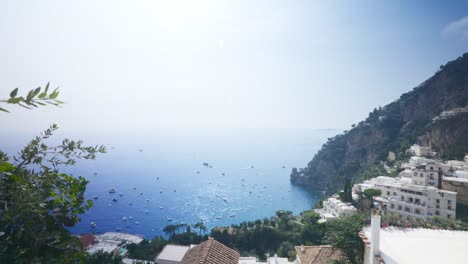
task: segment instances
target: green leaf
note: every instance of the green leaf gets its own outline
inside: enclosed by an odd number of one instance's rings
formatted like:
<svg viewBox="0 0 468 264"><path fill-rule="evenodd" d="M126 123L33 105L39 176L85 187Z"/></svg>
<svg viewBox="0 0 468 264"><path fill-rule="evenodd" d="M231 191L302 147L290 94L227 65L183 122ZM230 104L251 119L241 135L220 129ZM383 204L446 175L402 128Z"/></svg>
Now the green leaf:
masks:
<svg viewBox="0 0 468 264"><path fill-rule="evenodd" d="M45 93L47 93L49 88L50 82L48 82L45 88Z"/></svg>
<svg viewBox="0 0 468 264"><path fill-rule="evenodd" d="M40 99L44 99L42 98L46 97L47 93L45 92L41 92L43 93L40 93L38 97Z"/></svg>
<svg viewBox="0 0 468 264"><path fill-rule="evenodd" d="M7 102L11 104L16 104L20 102L23 98L22 97L19 97L15 98L10 98Z"/></svg>
<svg viewBox="0 0 468 264"><path fill-rule="evenodd" d="M37 96L39 93L41 89L41 87L37 87L34 91L33 93L33 97Z"/></svg>
<svg viewBox="0 0 468 264"><path fill-rule="evenodd" d="M33 99L34 90L30 90L27 95L26 100L27 101L31 101L32 97Z"/></svg>
<svg viewBox="0 0 468 264"><path fill-rule="evenodd" d="M3 162L5 163L1 163L0 166L0 172L11 171L12 171L16 168L13 165L7 162Z"/></svg>
<svg viewBox="0 0 468 264"><path fill-rule="evenodd" d="M9 111L5 109L1 108L0 107L0 111L3 111L9 113Z"/></svg>
<svg viewBox="0 0 468 264"><path fill-rule="evenodd" d="M57 97L59 94L58 88L57 88L50 94L49 98L52 99L53 99L57 98Z"/></svg>
<svg viewBox="0 0 468 264"><path fill-rule="evenodd" d="M18 90L18 88L16 88L10 93L10 97L12 98L16 97Z"/></svg>

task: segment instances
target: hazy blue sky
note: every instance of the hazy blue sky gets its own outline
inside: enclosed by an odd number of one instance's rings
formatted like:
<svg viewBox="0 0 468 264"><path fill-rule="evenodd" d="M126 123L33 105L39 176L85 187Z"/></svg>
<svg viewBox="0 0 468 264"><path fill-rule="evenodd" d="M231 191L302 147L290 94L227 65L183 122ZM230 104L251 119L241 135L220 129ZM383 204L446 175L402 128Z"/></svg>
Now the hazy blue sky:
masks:
<svg viewBox="0 0 468 264"><path fill-rule="evenodd" d="M13 114L0 114L1 130L38 131L55 122L67 130L94 132L179 130L204 129L259 129L348 128L352 123L362 120L374 107L387 104L431 76L440 65L468 51L468 3L443 1L222 1L133 1L4 1L0 3L0 97L7 97L10 90L18 86L22 92L51 81L52 85L61 87L61 98L68 103L61 109L49 107L33 111L9 107Z"/></svg>

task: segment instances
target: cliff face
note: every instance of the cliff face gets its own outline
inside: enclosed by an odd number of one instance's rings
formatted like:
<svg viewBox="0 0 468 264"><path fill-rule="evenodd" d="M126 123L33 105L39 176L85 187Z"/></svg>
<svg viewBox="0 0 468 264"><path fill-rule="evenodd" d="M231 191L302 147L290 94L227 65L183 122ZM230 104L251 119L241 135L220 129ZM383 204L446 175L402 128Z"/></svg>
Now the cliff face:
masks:
<svg viewBox="0 0 468 264"><path fill-rule="evenodd" d="M344 133L328 139L309 164L301 171L292 171L291 176L291 182L299 184L334 191L343 186L345 176L353 178L360 172L379 161L386 159L389 151L393 151L399 157L404 157L405 150L411 145L415 143L430 145L445 158L461 158L464 153L468 153L468 111L463 110L468 104L468 52L461 57L446 64L433 76L410 92L404 94L397 100L382 108L376 109L370 113L368 118ZM456 114L443 112L456 109Z"/></svg>

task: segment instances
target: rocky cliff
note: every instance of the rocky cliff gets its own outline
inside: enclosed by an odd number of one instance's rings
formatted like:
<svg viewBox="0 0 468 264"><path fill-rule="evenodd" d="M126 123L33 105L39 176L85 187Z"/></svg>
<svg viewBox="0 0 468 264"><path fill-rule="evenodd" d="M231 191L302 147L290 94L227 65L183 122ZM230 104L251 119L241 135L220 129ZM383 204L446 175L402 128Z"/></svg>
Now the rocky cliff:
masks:
<svg viewBox="0 0 468 264"><path fill-rule="evenodd" d="M396 154L397 158L404 158L406 148L415 143L429 145L444 158L461 158L468 150L468 52L462 56L440 67L439 71L433 76L411 91L402 95L399 99L381 108L373 110L366 119L347 131L328 140L304 169L299 171L295 170L291 173L291 182L298 184L334 191L343 186L345 177L355 178L361 173L373 165L385 160L390 150Z"/></svg>

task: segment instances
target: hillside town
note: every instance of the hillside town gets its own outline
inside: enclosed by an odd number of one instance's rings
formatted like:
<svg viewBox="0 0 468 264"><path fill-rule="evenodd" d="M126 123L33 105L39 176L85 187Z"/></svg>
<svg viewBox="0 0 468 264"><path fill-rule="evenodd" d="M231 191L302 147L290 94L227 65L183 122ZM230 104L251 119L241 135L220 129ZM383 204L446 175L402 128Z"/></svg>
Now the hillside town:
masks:
<svg viewBox="0 0 468 264"><path fill-rule="evenodd" d="M412 155L407 162L403 162L400 167L401 172L396 177L384 176L378 176L352 186L353 200L357 201L365 190L371 189L380 190L380 195L373 198L379 204L385 213L406 218L413 218L426 219L435 216L450 219L455 219L457 215L456 204L468 205L468 154L463 161L454 160L444 161L436 159L437 154L428 147L422 147L414 144L407 152ZM325 221L337 217L351 215L358 211L351 202L344 202L340 200L338 195L334 195L323 202L323 208L315 210ZM389 157L393 156L391 152Z"/></svg>

